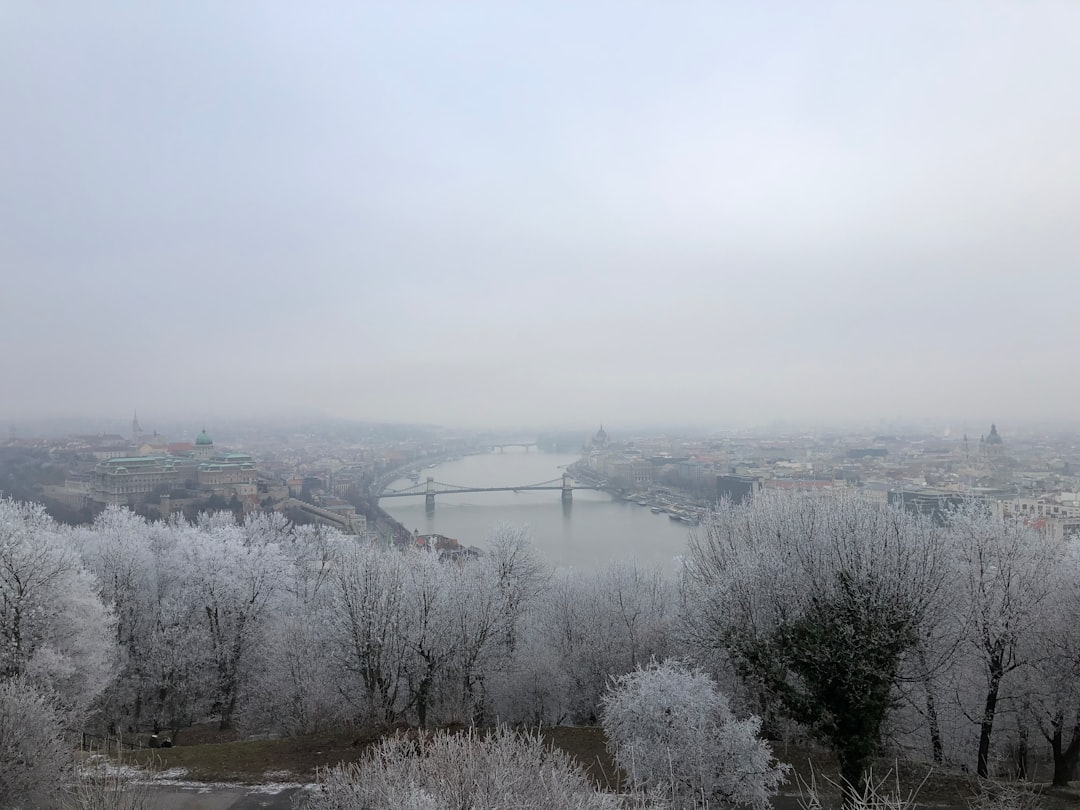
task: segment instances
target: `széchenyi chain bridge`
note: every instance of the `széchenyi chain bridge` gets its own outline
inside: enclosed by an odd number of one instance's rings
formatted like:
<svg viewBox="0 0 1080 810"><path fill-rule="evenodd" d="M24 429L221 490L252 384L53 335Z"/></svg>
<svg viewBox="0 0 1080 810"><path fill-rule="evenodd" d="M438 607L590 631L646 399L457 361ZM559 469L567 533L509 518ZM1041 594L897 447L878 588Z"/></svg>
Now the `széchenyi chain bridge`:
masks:
<svg viewBox="0 0 1080 810"><path fill-rule="evenodd" d="M598 490L599 486L575 483L568 473L564 473L562 477L538 483L510 486L486 487L467 486L437 482L430 475L424 483L418 483L404 489L383 491L377 495L377 499L421 496L425 496L425 505L428 510L434 510L436 495L507 491L518 492L548 490L561 492L562 501L567 502L572 500L572 493L575 489L582 490Z"/></svg>

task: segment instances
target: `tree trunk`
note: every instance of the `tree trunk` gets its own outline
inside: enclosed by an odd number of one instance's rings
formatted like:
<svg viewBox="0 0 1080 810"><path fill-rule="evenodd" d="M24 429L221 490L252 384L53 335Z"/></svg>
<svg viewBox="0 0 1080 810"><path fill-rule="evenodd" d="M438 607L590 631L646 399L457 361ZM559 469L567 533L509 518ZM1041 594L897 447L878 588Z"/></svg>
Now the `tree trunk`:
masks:
<svg viewBox="0 0 1080 810"><path fill-rule="evenodd" d="M1019 732L1017 755L1017 779L1025 782L1028 778L1028 734L1025 726L1021 725Z"/></svg>
<svg viewBox="0 0 1080 810"><path fill-rule="evenodd" d="M233 693L226 703L222 711L221 719L219 725L219 730L232 730L233 726L232 722L238 697Z"/></svg>
<svg viewBox="0 0 1080 810"><path fill-rule="evenodd" d="M417 686L413 691L414 704L417 716L418 724L421 728L425 728L427 725L428 703L433 679L429 674L425 674L420 680Z"/></svg>
<svg viewBox="0 0 1080 810"><path fill-rule="evenodd" d="M936 706L936 702L928 680L925 685L927 690L926 701L926 708L928 720L933 759L934 765L940 765L944 763L943 744Z"/></svg>
<svg viewBox="0 0 1080 810"><path fill-rule="evenodd" d="M866 775L864 766L868 764L861 757L845 756L845 752L839 750L838 754L841 788L843 792L843 807L850 808L857 806L859 798L865 794L866 788Z"/></svg>
<svg viewBox="0 0 1080 810"><path fill-rule="evenodd" d="M1072 738L1067 747L1063 747L1063 734L1064 718L1060 714L1054 719L1053 726L1054 732L1050 740L1052 749L1054 766L1053 783L1055 787L1067 786L1072 779L1080 762L1080 715L1072 731Z"/></svg>
<svg viewBox="0 0 1080 810"><path fill-rule="evenodd" d="M483 678L478 678L474 685L472 678L466 677L464 684L466 699L470 710L471 722L473 726L479 727L483 725L486 718L486 708L484 694Z"/></svg>
<svg viewBox="0 0 1080 810"><path fill-rule="evenodd" d="M990 662L990 682L985 701L983 717L980 726L980 733L977 764L977 775L982 778L988 778L988 766L990 746L995 716L1000 684L1003 674L1003 668L1000 660L995 659Z"/></svg>

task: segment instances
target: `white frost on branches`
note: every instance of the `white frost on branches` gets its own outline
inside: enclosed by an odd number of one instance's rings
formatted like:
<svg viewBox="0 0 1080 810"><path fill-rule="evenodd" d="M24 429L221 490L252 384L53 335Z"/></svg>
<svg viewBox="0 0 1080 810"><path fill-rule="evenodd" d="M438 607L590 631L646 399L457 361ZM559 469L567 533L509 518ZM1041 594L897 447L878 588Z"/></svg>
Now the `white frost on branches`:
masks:
<svg viewBox="0 0 1080 810"><path fill-rule="evenodd" d="M65 715L65 721L75 722L108 683L115 663L114 620L94 591L94 583L64 536L40 506L0 498L0 678L23 676L40 692L48 695Z"/></svg>
<svg viewBox="0 0 1080 810"><path fill-rule="evenodd" d="M410 737L400 736L384 740L361 762L320 772L318 793L304 807L308 810L353 810L357 808L409 808L413 810L451 810L458 807L473 810L614 810L619 806L615 797L600 791L565 753L549 748L538 735L521 735L502 729L487 735L474 732L460 735L444 732Z"/></svg>
<svg viewBox="0 0 1080 810"><path fill-rule="evenodd" d="M759 738L760 721L756 716L740 721L734 717L723 694L709 675L668 659L615 678L603 701L603 725L613 757L628 777L632 787L654 797L666 797L676 808L721 804L767 808L788 767L776 762L767 743Z"/></svg>
<svg viewBox="0 0 1080 810"><path fill-rule="evenodd" d="M59 793L65 775L71 768L71 755L58 733L61 723L60 716L45 698L23 677L0 678L0 808L49 806Z"/></svg>

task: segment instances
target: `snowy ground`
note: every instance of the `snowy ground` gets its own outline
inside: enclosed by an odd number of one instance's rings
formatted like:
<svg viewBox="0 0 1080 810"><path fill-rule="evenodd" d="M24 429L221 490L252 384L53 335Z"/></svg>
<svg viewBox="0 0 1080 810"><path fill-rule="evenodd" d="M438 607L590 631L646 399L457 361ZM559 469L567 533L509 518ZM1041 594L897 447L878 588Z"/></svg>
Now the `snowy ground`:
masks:
<svg viewBox="0 0 1080 810"><path fill-rule="evenodd" d="M153 795L153 806L162 810L253 810L258 807L270 810L292 810L294 795L304 790L303 786L285 784L252 786L217 784L185 783L178 781L165 784L154 783L151 787Z"/></svg>
<svg viewBox="0 0 1080 810"><path fill-rule="evenodd" d="M268 773L266 782L258 785L195 782L187 779L183 769L150 772L127 765L118 766L100 761L83 764L85 771L113 778L118 777L130 781L135 789L146 788L153 798L151 806L165 810L251 810L255 808L266 808L270 810L292 810L294 796L314 786L286 780L289 775Z"/></svg>

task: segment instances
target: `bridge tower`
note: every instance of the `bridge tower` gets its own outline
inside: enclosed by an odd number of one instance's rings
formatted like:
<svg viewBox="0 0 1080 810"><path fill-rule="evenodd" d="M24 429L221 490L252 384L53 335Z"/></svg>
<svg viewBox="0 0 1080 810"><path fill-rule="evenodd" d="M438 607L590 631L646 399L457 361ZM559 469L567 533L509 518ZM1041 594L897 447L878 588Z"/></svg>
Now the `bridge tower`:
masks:
<svg viewBox="0 0 1080 810"><path fill-rule="evenodd" d="M435 506L435 493L434 480L432 476L428 476L426 480L425 505L426 512L434 512Z"/></svg>
<svg viewBox="0 0 1080 810"><path fill-rule="evenodd" d="M562 493L561 495L563 503L567 503L572 501L572 483L568 473L564 472L562 478Z"/></svg>

